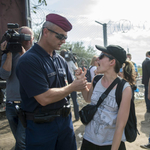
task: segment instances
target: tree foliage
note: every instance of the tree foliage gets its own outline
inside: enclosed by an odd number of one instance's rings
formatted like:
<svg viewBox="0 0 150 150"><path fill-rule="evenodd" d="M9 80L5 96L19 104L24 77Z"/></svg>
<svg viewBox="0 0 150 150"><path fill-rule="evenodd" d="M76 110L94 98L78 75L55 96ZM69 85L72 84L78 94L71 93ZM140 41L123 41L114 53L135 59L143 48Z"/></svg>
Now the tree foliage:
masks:
<svg viewBox="0 0 150 150"><path fill-rule="evenodd" d="M46 0L38 0L38 5L34 5L32 8L32 10L36 15L36 10L39 6L43 5L47 6Z"/></svg>
<svg viewBox="0 0 150 150"><path fill-rule="evenodd" d="M98 55L96 54L96 50L91 46L86 47L88 48L85 47L83 42L77 42L69 43L71 42L67 42L61 46L61 51L62 49L71 50L72 53L77 55L74 56L78 59L77 60L79 67L84 59L85 65L89 67L90 63L91 60L94 55Z"/></svg>
<svg viewBox="0 0 150 150"><path fill-rule="evenodd" d="M47 6L46 0L38 0L39 5L40 4L45 4L43 5Z"/></svg>

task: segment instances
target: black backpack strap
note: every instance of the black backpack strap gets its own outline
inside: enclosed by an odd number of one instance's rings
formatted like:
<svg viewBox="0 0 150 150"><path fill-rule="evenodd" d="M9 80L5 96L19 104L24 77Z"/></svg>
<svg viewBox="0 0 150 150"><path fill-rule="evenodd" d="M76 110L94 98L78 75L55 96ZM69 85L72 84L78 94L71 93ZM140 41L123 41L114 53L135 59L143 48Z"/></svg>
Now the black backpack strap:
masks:
<svg viewBox="0 0 150 150"><path fill-rule="evenodd" d="M91 72L90 71L93 66L90 66L88 70L89 70L89 80L91 83Z"/></svg>
<svg viewBox="0 0 150 150"><path fill-rule="evenodd" d="M120 81L119 82L117 86L115 96L116 94L116 101L118 105L119 108L120 106L120 105L122 98L122 91L124 86L127 81L123 79L119 78Z"/></svg>
<svg viewBox="0 0 150 150"><path fill-rule="evenodd" d="M106 90L101 96L98 101L96 105L98 108L99 106L107 96L114 86L118 83L120 79L117 77Z"/></svg>
<svg viewBox="0 0 150 150"><path fill-rule="evenodd" d="M91 66L90 65L89 70L93 67L95 66Z"/></svg>
<svg viewBox="0 0 150 150"><path fill-rule="evenodd" d="M97 75L94 77L93 84L93 90L97 82L101 79L103 75Z"/></svg>

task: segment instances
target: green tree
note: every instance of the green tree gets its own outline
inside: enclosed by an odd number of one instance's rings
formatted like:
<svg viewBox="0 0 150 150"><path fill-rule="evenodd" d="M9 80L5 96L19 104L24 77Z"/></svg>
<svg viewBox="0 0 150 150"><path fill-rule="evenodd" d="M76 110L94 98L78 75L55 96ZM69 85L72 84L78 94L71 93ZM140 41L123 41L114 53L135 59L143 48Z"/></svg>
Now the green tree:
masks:
<svg viewBox="0 0 150 150"><path fill-rule="evenodd" d="M43 5L47 6L46 0L38 0L39 5L40 4L45 4Z"/></svg>
<svg viewBox="0 0 150 150"><path fill-rule="evenodd" d="M61 50L64 49L69 50L71 48L72 50L72 44L69 42L67 42L61 46Z"/></svg>
<svg viewBox="0 0 150 150"><path fill-rule="evenodd" d="M31 8L34 13L36 14L36 10L39 6L43 5L47 6L46 0L38 0L38 5L35 5Z"/></svg>
<svg viewBox="0 0 150 150"><path fill-rule="evenodd" d="M91 60L94 55L96 55L96 50L93 50L95 49L91 46L86 47L88 48L85 47L83 42L77 42L69 43L71 42L67 42L61 46L61 50L64 49L69 50L71 47L71 52L76 54L75 57L77 58L77 62L79 66L81 65L82 61L85 61L85 64L88 68L90 64L90 62Z"/></svg>
<svg viewBox="0 0 150 150"><path fill-rule="evenodd" d="M98 55L96 54L96 50L93 48L95 47L89 46L87 48L85 47L83 42L82 42L76 41L78 42L67 42L61 46L61 50L60 51L56 51L57 53L61 53L59 52L63 49L69 50L72 53L77 55L73 55L77 58L77 62L80 67L81 65L81 63L84 59L85 63L85 64L88 68L89 67L91 60L94 55ZM35 41L36 43L39 37L39 35L41 31L41 29L39 30L34 31L34 35Z"/></svg>

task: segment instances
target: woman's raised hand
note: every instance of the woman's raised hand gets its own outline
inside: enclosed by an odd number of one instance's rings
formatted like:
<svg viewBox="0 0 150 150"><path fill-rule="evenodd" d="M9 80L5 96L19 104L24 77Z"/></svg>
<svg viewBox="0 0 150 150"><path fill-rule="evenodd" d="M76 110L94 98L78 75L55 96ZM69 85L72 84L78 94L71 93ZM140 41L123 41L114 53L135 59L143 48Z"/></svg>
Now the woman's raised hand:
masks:
<svg viewBox="0 0 150 150"><path fill-rule="evenodd" d="M82 71L82 68L78 68L75 73L75 75L77 79L85 78L86 72L87 74L87 70L84 66L84 71Z"/></svg>

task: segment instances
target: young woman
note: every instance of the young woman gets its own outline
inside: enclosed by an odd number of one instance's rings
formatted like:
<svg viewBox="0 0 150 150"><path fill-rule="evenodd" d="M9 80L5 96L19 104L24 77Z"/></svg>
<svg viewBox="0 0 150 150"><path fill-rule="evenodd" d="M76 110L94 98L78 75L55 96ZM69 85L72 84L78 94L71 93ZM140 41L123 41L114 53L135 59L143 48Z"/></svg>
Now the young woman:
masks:
<svg viewBox="0 0 150 150"><path fill-rule="evenodd" d="M119 110L118 111L118 106L116 100L115 93L117 85L113 88L105 99L99 107L91 122L85 127L85 132L82 143L81 150L126 150L124 142L126 141L124 130L129 114L131 97L132 95L132 91L129 83L127 81L124 86L122 95L122 99ZM82 94L86 102L90 102L92 105L97 104L97 102L102 93L104 92L117 77L117 75L119 71L123 64L124 62L126 65L126 54L125 50L121 47L116 45L109 45L109 46L105 48L100 46L96 46L96 48L102 52L97 60L98 65L97 70L98 73L104 74L102 78L96 84L94 90L92 84L89 90L88 86L84 91L83 89ZM80 68L81 73L77 72L76 77L80 79L82 74L85 74L86 70L83 73Z"/></svg>

